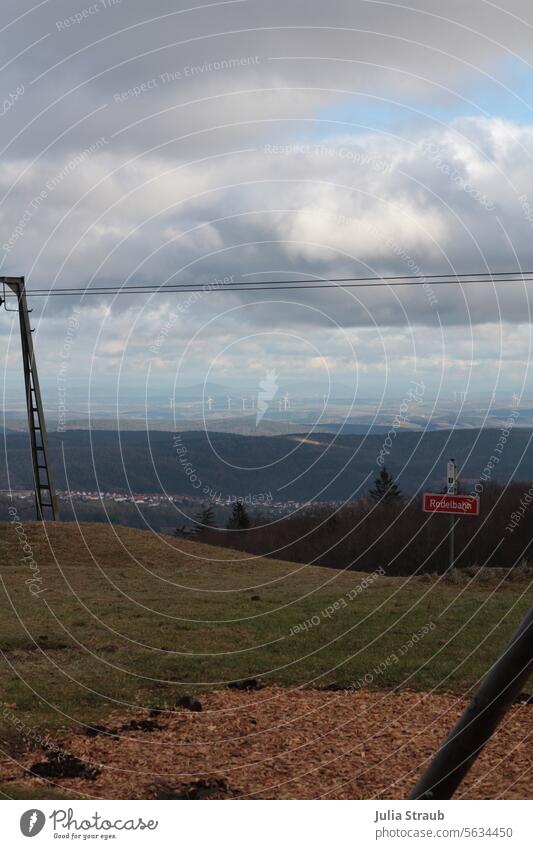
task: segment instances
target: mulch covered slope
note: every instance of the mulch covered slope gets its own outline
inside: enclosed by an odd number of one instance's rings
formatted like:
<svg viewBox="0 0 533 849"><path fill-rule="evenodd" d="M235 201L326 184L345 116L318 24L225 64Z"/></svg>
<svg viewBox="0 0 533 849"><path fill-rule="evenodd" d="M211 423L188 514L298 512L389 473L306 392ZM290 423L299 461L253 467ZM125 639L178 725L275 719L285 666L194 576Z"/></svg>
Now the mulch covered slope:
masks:
<svg viewBox="0 0 533 849"><path fill-rule="evenodd" d="M465 702L451 695L433 695L411 692L337 692L267 688L256 691L219 690L200 695L201 709L193 700L171 711L113 715L103 726L78 731L56 742L64 757L40 750L27 753L19 763L4 761L0 768L0 781L37 790L46 797L47 789L86 798L168 798L387 799L404 799L424 766L465 706ZM531 798L533 704L514 705L456 795L470 799Z"/></svg>

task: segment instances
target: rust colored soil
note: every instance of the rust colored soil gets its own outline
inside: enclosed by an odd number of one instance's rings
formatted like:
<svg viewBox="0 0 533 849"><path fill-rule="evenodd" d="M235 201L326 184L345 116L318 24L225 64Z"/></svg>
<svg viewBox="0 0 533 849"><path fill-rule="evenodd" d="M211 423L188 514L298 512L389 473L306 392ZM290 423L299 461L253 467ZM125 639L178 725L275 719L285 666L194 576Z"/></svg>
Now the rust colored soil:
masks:
<svg viewBox="0 0 533 849"><path fill-rule="evenodd" d="M88 737L85 728L56 741L69 767L67 776L61 777L61 758L39 750L27 753L21 762L5 761L0 765L0 780L8 793L9 783L46 794L48 790L84 798L170 798L363 799L367 798L404 799L420 773L465 706L465 701L450 695L433 695L411 692L331 692L267 688L256 692L214 691L201 695L202 712L181 707L158 715L144 711L126 716L116 713ZM533 758L531 743L532 705L518 704L513 707L463 783L457 797L531 799L531 769ZM39 775L46 774L46 761L52 764L51 777L33 777L27 770L40 761ZM71 777L80 761L83 777Z"/></svg>

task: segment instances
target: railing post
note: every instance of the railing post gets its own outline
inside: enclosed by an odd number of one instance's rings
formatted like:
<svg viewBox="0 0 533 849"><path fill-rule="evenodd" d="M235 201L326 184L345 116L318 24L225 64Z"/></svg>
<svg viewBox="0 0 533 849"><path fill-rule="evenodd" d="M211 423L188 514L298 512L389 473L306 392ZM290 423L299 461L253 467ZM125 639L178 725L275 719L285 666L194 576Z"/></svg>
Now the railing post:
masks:
<svg viewBox="0 0 533 849"><path fill-rule="evenodd" d="M506 648L487 675L467 708L409 796L410 799L450 799L456 790L533 671L533 607L526 617Z"/></svg>

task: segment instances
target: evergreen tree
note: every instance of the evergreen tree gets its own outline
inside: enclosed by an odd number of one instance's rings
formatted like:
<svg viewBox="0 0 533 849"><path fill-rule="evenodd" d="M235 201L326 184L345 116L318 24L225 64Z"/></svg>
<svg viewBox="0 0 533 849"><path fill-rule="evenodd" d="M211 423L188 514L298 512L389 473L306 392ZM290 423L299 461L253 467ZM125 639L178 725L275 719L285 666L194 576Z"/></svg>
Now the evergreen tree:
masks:
<svg viewBox="0 0 533 849"><path fill-rule="evenodd" d="M195 527L195 534L201 534L211 528L216 527L214 510L211 504L203 507L201 511L194 517Z"/></svg>
<svg viewBox="0 0 533 849"><path fill-rule="evenodd" d="M239 529L245 529L250 527L250 518L245 507L241 501L236 501L233 506L231 515L226 528L232 530Z"/></svg>
<svg viewBox="0 0 533 849"><path fill-rule="evenodd" d="M394 479L388 472L385 466L383 466L380 473L379 477L374 480L374 487L370 489L369 493L371 500L385 504L390 504L403 496Z"/></svg>

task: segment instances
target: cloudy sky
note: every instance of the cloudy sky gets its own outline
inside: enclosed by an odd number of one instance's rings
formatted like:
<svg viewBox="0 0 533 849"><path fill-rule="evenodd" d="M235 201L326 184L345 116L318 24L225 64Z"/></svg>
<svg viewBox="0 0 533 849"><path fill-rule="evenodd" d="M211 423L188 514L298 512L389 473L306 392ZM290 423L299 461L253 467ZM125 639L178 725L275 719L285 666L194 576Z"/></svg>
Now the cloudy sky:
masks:
<svg viewBox="0 0 533 849"><path fill-rule="evenodd" d="M26 276L28 289L151 284L206 284L204 293L31 298L41 374L52 388L58 371L97 393L119 383L142 400L146 380L166 394L175 386L204 381L258 383L273 368L283 381L343 382L364 396L401 395L414 377L445 397L458 390L530 395L530 288L522 283L329 290L231 293L219 291L228 282L378 275L423 275L533 269L533 10L527 0L414 0L410 3L378 0L234 0L214 3L126 0L40 0L4 0L0 13L0 34L3 102L0 107L1 273ZM1 312L0 333L7 406L18 390L18 341L13 316Z"/></svg>

